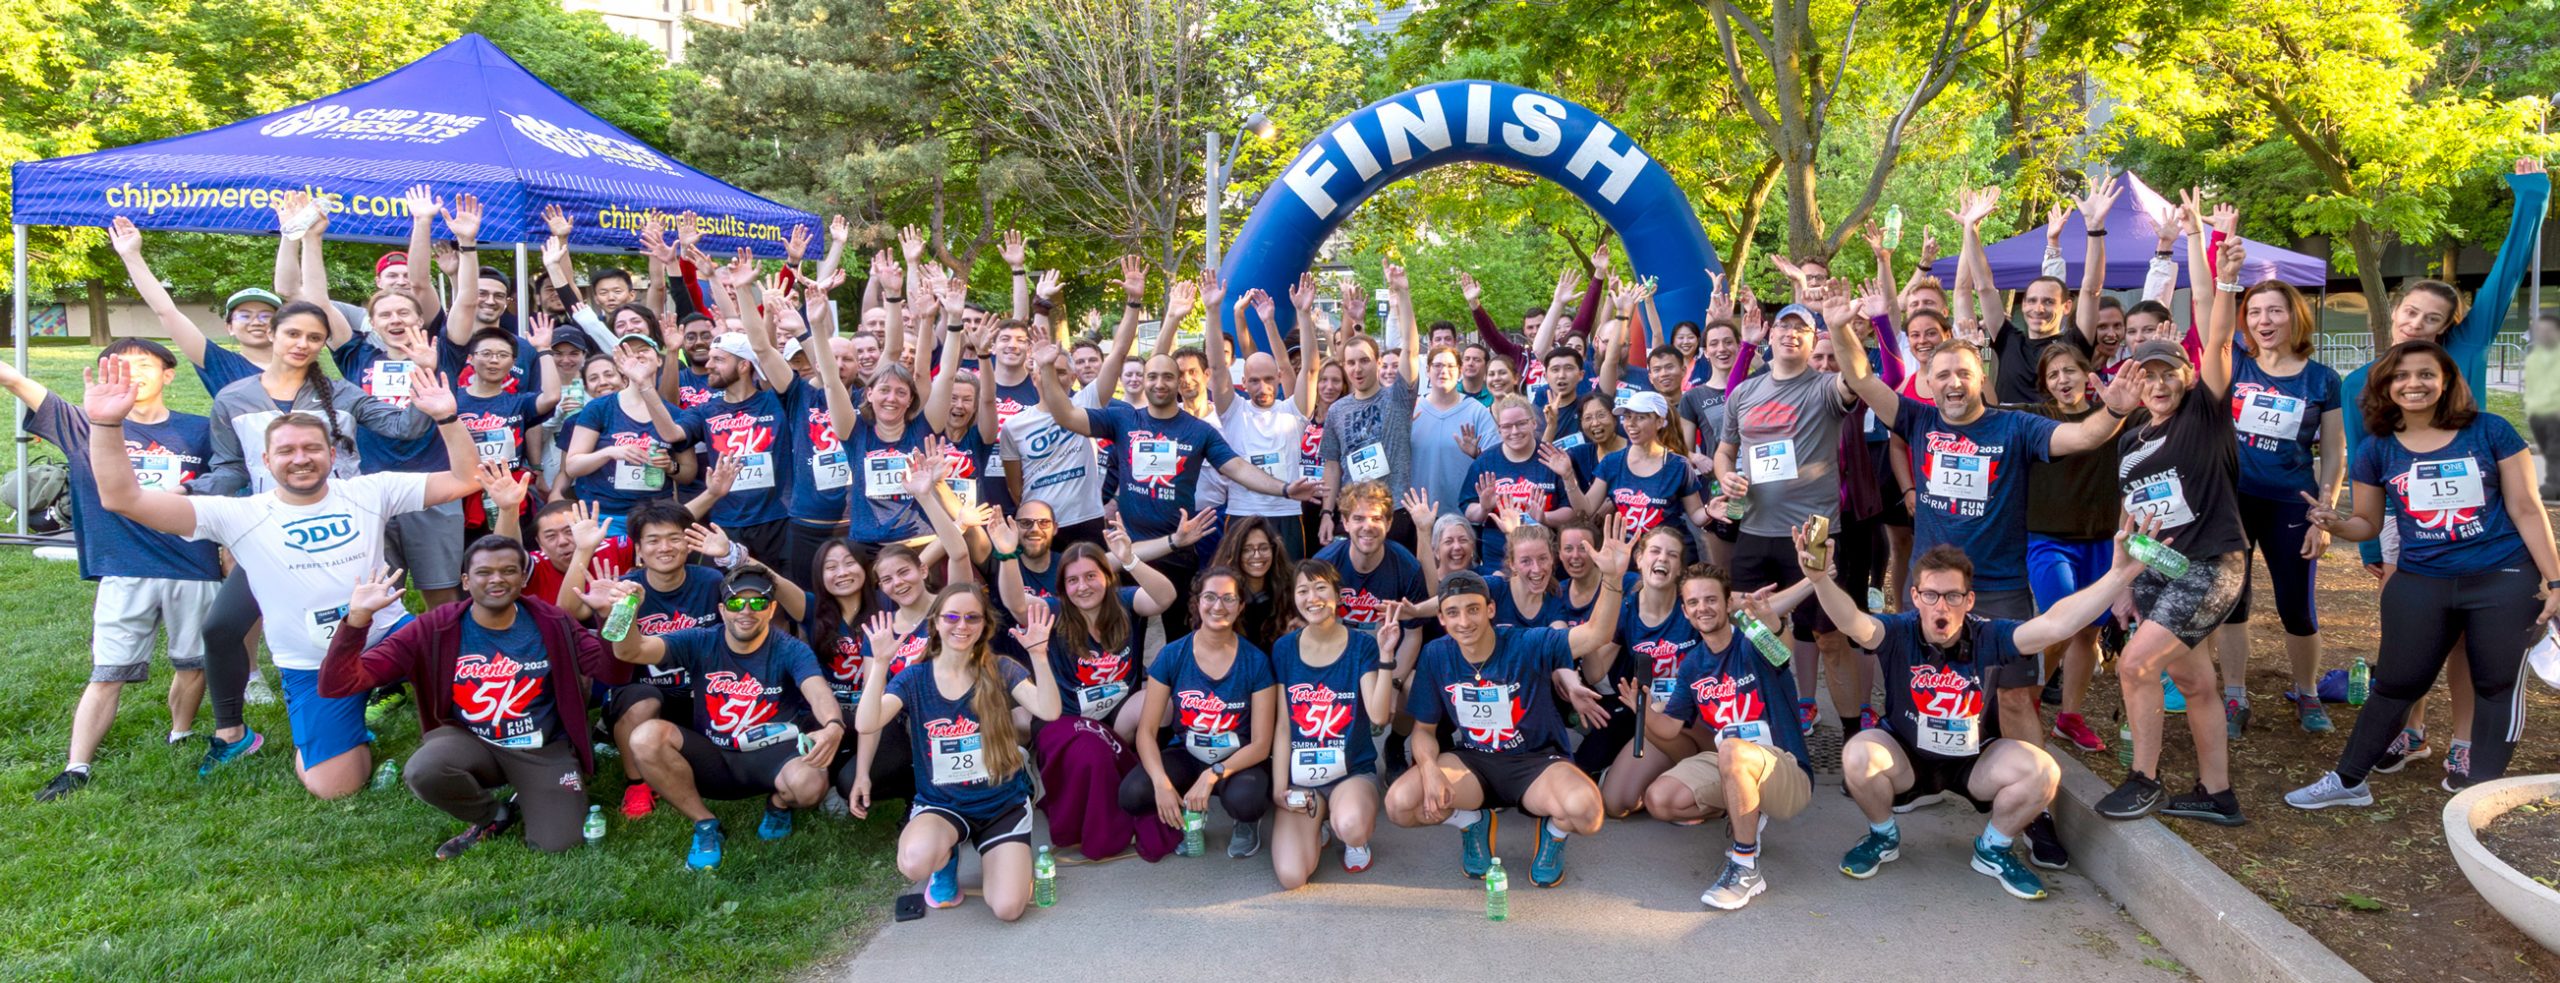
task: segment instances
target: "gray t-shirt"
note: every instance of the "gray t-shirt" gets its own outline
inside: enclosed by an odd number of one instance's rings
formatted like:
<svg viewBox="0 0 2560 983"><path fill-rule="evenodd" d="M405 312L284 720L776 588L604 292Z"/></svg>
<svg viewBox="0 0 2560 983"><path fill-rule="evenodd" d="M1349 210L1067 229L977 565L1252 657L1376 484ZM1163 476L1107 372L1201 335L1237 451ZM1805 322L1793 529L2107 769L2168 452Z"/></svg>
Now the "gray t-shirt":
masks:
<svg viewBox="0 0 2560 983"><path fill-rule="evenodd" d="M1346 394L1328 406L1319 452L1326 467L1339 476L1343 487L1365 480L1382 480L1401 508L1401 501L1413 478L1413 448L1412 427L1418 389L1398 372L1389 367L1386 385L1366 398Z"/></svg>
<svg viewBox="0 0 2560 983"><path fill-rule="evenodd" d="M1722 426L1724 422L1725 393L1711 385L1702 384L1692 387L1681 395L1677 408L1678 415L1700 432L1700 445L1697 449L1711 454L1722 439Z"/></svg>
<svg viewBox="0 0 2560 983"><path fill-rule="evenodd" d="M1463 483L1476 458L1464 452L1457 440L1463 427L1472 425L1481 451L1500 443L1491 411L1462 394L1453 406L1443 411L1426 398L1419 401L1412 419L1413 467L1411 483L1427 490L1441 510L1453 510L1462 499Z"/></svg>
<svg viewBox="0 0 2560 983"><path fill-rule="evenodd" d="M1744 535L1790 537L1792 527L1815 515L1836 516L1839 500L1838 442L1840 428L1848 408L1841 400L1836 373L1808 370L1783 381L1770 374L1756 376L1738 385L1727 402L1721 441L1736 444L1735 469L1749 479L1749 510L1739 525Z"/></svg>

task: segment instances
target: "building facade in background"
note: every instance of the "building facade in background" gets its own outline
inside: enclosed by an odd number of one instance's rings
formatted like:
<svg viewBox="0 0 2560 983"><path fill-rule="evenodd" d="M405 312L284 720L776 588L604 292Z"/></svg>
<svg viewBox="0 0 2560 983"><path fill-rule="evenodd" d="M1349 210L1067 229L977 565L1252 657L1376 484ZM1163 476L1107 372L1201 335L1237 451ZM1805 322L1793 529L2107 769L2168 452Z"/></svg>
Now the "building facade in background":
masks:
<svg viewBox="0 0 2560 983"><path fill-rule="evenodd" d="M570 11L595 11L615 29L640 39L659 49L671 63L682 59L690 31L687 17L725 26L739 26L749 15L747 0L563 0L563 6Z"/></svg>

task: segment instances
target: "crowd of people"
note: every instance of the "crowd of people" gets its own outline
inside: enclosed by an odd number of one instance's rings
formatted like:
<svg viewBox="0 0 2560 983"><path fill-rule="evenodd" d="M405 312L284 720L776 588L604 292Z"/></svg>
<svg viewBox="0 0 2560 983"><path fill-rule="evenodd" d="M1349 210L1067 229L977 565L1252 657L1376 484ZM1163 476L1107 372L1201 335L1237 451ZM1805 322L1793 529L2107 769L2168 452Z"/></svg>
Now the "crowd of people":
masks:
<svg viewBox="0 0 2560 983"><path fill-rule="evenodd" d="M89 784L123 684L142 681L165 629L174 744L212 699L200 772L213 776L266 746L242 718L261 638L281 681L295 773L314 796L350 796L375 772L372 738L412 707L424 740L397 772L411 791L464 825L433 852L448 859L512 830L544 852L579 843L599 754L620 756L624 817L670 808L693 824L685 864L720 865L727 835L707 801L761 801L760 838L788 837L802 811L904 810L896 861L925 906L959 905L961 844L982 857L986 903L1011 920L1032 900L1035 817L1055 850L1153 860L1194 848L1204 814L1227 814L1231 858L1268 851L1282 887L1306 884L1335 839L1346 872L1369 868L1377 822L1456 829L1466 876L1487 875L1502 812L1535 821L1531 882L1559 884L1568 843L1636 813L1685 826L1722 818L1724 864L1700 900L1730 910L1763 892L1762 837L1809 807L1817 766L1834 766L1869 827L1839 868L1864 879L1901 854L1896 814L1953 797L1988 815L1968 862L2022 900L2070 860L2048 812L2061 776L2046 736L2091 753L2129 739L2132 768L2096 811L2241 825L2228 750L2250 727L2251 566L2262 559L2286 643L2285 725L2328 732L2315 586L2332 537L2368 544L2382 628L2369 696L2330 773L2285 798L2300 809L2371 804L2368 780L2430 754L2424 698L2451 661L2446 788L2500 776L2520 735L2523 655L2560 606L2560 568L2525 440L2483 407L2485 357L2538 232L2549 181L2529 159L2511 176L2516 215L2485 287L2469 300L2440 280L2404 283L2390 312L2395 344L2347 375L2319 362L2314 308L2283 281L2247 282L2236 211L2191 192L2158 220L2149 285L2130 303L2101 289L2116 182L2101 174L2080 203L2090 275L2067 284L2059 250L2014 298L1994 287L1979 232L1999 189L1963 192L1948 214L1961 236L1953 281L1934 278L1935 237L1905 279L1881 233L1871 282L1784 258L1785 304L1721 277L1702 321L1665 323L1648 280L1618 275L1605 251L1567 268L1513 332L1460 272L1465 321L1423 320L1407 269L1384 266L1384 324L1368 325L1362 284L1305 274L1282 298L1199 275L1151 292L1144 261L1120 261L1118 316L1067 310L1057 271L1033 271L1021 234L1000 243L1012 294L982 302L912 231L864 261L837 217L812 270L800 228L781 267L703 254L691 215L638 230L642 271L575 267L557 210L527 311L507 274L478 263L479 204L414 188L409 248L384 255L360 304L331 297L320 221L278 243L272 288L243 288L223 305L225 346L164 292L122 218L110 238L173 345L131 338L108 345L77 402L0 368L74 472L80 574L98 582L92 670L49 801ZM2126 737L2098 733L2082 709L2103 656L2112 656ZM2181 713L2196 766L2174 789L2159 763ZM209 418L168 406L183 361L213 398ZM1809 737L1835 725L1838 761L1817 761ZM2192 300L2174 303L2182 236Z"/></svg>

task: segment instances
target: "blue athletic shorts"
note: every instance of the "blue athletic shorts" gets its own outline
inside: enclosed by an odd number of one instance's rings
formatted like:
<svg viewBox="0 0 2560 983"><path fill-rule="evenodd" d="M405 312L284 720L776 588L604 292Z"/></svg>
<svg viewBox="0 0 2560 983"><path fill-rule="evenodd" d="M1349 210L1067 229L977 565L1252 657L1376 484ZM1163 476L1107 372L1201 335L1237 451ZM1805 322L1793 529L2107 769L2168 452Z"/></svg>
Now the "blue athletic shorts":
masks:
<svg viewBox="0 0 2560 983"><path fill-rule="evenodd" d="M2061 539L2030 533L2026 564L2030 588L2038 612L2047 610L2064 598L2103 579L2112 565L2114 544L2111 539L2090 541ZM2113 616L2103 611L2091 625L2103 625Z"/></svg>
<svg viewBox="0 0 2560 983"><path fill-rule="evenodd" d="M341 698L328 698L320 695L317 671L280 668L293 745L300 754L303 768L310 769L372 741L365 719L366 698L363 694Z"/></svg>

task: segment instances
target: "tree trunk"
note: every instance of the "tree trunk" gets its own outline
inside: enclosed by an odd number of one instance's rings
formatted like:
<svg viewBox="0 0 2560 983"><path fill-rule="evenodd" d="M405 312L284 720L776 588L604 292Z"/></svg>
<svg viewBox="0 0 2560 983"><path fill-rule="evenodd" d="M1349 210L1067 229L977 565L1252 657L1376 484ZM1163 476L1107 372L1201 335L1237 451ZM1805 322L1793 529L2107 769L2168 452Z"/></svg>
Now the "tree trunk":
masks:
<svg viewBox="0 0 2560 983"><path fill-rule="evenodd" d="M103 281L96 279L86 280L87 302L89 317L89 345L104 346L112 341L107 304L107 296Z"/></svg>
<svg viewBox="0 0 2560 983"><path fill-rule="evenodd" d="M1734 248L1725 266L1726 290L1734 290L1750 263L1758 223L1765 209L1767 199L1774 188L1781 164L1777 158L1765 162L1746 195L1736 223Z"/></svg>
<svg viewBox="0 0 2560 983"><path fill-rule="evenodd" d="M2381 233L2367 222L2359 220L2350 231L2348 237L2360 287L2367 301L2369 329L2373 339L2373 352L2377 356L2392 344L2387 294L2381 269L2384 246Z"/></svg>
<svg viewBox="0 0 2560 983"><path fill-rule="evenodd" d="M2458 239L2448 238L2441 246L2440 271L2439 277L2448 283L2459 283L2459 257L2461 245Z"/></svg>
<svg viewBox="0 0 2560 983"><path fill-rule="evenodd" d="M1829 256L1823 253L1821 221L1816 193L1816 154L1811 134L1804 133L1799 123L1788 127L1792 137L1785 146L1778 148L1787 196L1788 221L1785 248L1788 259L1800 263L1810 260L1829 261Z"/></svg>

